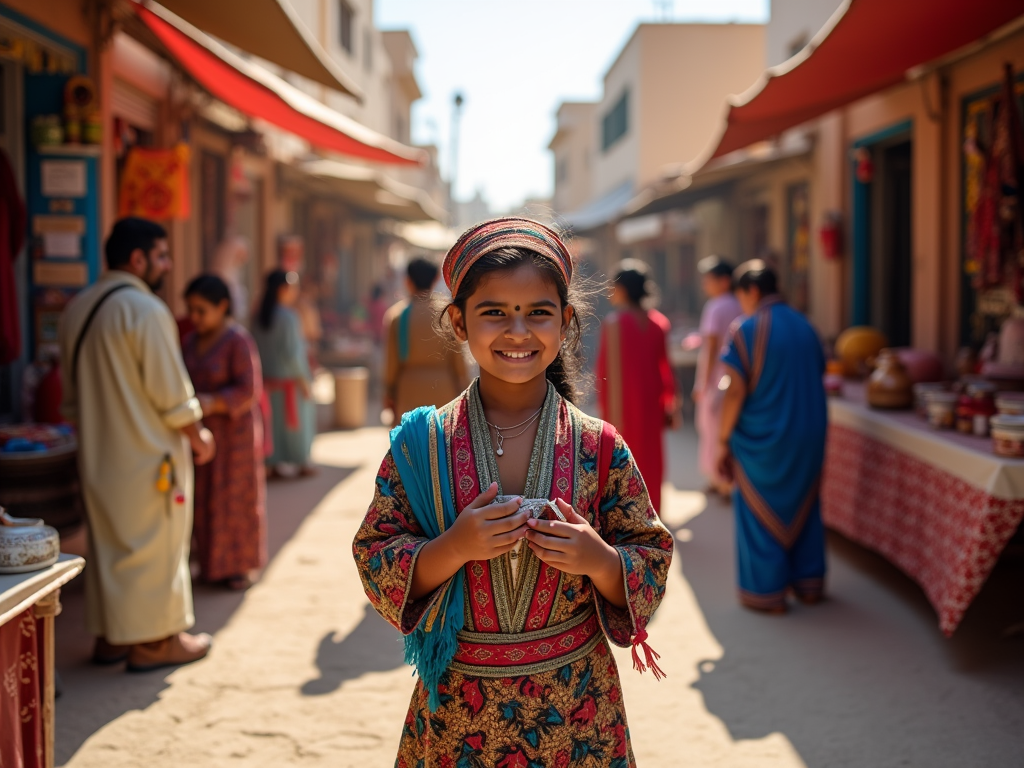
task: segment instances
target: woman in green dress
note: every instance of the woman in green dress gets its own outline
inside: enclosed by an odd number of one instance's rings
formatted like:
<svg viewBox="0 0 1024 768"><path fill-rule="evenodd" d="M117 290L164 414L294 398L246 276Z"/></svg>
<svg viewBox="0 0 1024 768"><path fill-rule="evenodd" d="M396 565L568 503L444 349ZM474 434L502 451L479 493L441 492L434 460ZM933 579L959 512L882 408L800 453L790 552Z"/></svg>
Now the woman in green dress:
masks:
<svg viewBox="0 0 1024 768"><path fill-rule="evenodd" d="M265 291L252 331L263 364L264 386L270 398L273 447L267 463L272 476L310 475L316 471L309 458L315 430L315 406L311 396L311 374L301 322L293 308L299 297L299 276L295 273L278 269L267 274Z"/></svg>

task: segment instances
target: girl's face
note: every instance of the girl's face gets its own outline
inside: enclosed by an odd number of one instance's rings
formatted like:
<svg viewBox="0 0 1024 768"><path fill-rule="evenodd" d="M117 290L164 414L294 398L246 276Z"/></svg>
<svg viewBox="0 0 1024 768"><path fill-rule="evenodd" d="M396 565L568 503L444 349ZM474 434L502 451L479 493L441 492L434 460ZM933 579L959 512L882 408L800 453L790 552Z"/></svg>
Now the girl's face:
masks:
<svg viewBox="0 0 1024 768"><path fill-rule="evenodd" d="M532 264L525 264L511 270L492 273L483 278L475 291L466 302L464 312L453 306L448 309L455 335L462 341L467 341L472 354L480 366L482 373L511 384L523 384L544 376L548 367L557 357L574 312L572 305L563 308L557 288L550 276L540 271Z"/></svg>
<svg viewBox="0 0 1024 768"><path fill-rule="evenodd" d="M226 323L229 303L225 300L216 305L198 294L194 294L186 297L186 302L189 318L197 333L201 336L216 332Z"/></svg>

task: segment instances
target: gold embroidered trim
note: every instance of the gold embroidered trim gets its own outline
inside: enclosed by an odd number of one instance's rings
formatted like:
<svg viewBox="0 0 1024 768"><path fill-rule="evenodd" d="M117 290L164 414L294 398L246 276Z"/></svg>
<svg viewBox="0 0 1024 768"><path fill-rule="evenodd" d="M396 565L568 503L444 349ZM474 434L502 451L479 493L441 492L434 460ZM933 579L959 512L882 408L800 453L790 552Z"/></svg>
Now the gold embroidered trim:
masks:
<svg viewBox="0 0 1024 768"><path fill-rule="evenodd" d="M524 545L519 551L518 578L513 578L511 558L509 554L491 560L491 578L497 616L502 634L522 631L525 626L532 596L539 576L541 563L529 547ZM537 434L532 450L524 497L549 498L554 469L554 445L561 398L550 382L540 417ZM468 396L470 432L480 485L483 489L496 481L502 494L500 475L479 393L479 379L469 387Z"/></svg>
<svg viewBox="0 0 1024 768"><path fill-rule="evenodd" d="M555 670L579 660L589 655L606 637L598 630L590 640L578 649L563 656L526 665L510 666L476 666L454 661L450 663L449 668L465 675L488 678L496 678L517 677L542 673Z"/></svg>

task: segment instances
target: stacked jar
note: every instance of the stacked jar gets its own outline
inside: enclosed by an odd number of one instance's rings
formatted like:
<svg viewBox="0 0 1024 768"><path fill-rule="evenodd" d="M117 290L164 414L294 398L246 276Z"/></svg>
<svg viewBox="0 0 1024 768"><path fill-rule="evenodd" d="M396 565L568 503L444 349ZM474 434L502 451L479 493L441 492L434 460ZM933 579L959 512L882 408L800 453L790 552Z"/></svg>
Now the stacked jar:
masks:
<svg viewBox="0 0 1024 768"><path fill-rule="evenodd" d="M996 413L995 396L996 386L986 381L975 381L969 383L957 402L956 417L956 424L958 431L968 434L984 437L989 435L989 420Z"/></svg>

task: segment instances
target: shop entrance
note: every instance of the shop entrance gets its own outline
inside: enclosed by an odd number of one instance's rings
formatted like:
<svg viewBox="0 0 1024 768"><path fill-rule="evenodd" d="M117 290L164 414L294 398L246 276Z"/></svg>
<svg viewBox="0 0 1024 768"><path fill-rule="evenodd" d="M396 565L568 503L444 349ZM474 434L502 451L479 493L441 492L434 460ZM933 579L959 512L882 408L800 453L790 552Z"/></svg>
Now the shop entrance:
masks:
<svg viewBox="0 0 1024 768"><path fill-rule="evenodd" d="M10 164L20 192L24 197L24 178L22 164L24 156L21 131L23 119L21 107L21 93L22 75L20 66L13 62L0 59L0 148ZM26 357L24 351L27 335L28 319L27 315L28 299L27 258L23 252L16 255L14 266L16 291L23 350L22 358L6 365L0 365L0 423L18 420L19 390Z"/></svg>
<svg viewBox="0 0 1024 768"><path fill-rule="evenodd" d="M909 346L912 342L912 143L910 125L904 124L855 144L853 211L853 325L872 325L886 334L892 346Z"/></svg>

